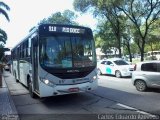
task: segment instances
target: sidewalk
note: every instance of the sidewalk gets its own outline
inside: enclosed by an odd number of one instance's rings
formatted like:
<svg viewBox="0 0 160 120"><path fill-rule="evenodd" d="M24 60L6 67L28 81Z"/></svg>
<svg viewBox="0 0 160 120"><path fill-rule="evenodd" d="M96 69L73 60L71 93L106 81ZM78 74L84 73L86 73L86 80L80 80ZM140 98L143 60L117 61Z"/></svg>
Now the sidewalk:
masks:
<svg viewBox="0 0 160 120"><path fill-rule="evenodd" d="M5 81L5 77L7 77L7 74L6 76L4 72L2 75L2 86L0 86L0 120L17 120L19 119L17 111L11 96Z"/></svg>

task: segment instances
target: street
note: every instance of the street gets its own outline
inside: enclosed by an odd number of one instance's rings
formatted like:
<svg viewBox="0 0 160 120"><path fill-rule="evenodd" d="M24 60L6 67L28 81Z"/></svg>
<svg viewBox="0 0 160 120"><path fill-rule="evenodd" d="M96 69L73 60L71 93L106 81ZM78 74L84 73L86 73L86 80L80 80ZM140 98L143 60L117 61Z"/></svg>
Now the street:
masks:
<svg viewBox="0 0 160 120"><path fill-rule="evenodd" d="M160 96L160 90L158 89L149 89L145 92L141 92L137 91L135 87L133 86L131 82L131 78L117 78L113 76L106 76L104 75L99 77L99 84L100 88L95 91L97 95L98 94L101 95L101 92L99 92L104 90L107 91L105 95L103 92L103 96L110 99L121 103L137 109L154 114L160 114L160 106L159 102Z"/></svg>
<svg viewBox="0 0 160 120"><path fill-rule="evenodd" d="M71 119L93 119L97 120L98 119L119 119L125 117L130 117L138 119L144 119L147 117L155 117L156 114L160 114L160 106L159 102L160 96L159 94L160 90L155 89L151 89L146 92L138 92L131 82L131 78L117 78L113 76L107 76L105 75L99 76L99 85L98 89L90 92L75 94L43 98L38 98L34 99L30 97L28 90L21 84L16 82L12 75L8 72L5 72L5 80L7 84L18 112L21 120L30 119L38 120L41 119L45 119L49 120L53 118L56 120ZM127 116L116 116L118 115L129 115ZM157 117L156 115L156 119L160 119ZM137 116L130 116L135 115Z"/></svg>

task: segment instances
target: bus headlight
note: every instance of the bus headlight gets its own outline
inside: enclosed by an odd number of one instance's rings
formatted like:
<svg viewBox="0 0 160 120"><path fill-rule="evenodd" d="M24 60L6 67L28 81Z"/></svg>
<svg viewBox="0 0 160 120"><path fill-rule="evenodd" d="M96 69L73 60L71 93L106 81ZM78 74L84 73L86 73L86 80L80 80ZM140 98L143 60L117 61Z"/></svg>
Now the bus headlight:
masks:
<svg viewBox="0 0 160 120"><path fill-rule="evenodd" d="M97 76L93 76L93 80L96 80L97 78Z"/></svg>
<svg viewBox="0 0 160 120"><path fill-rule="evenodd" d="M41 78L40 80L45 84L49 86L54 87L55 86L54 82L50 81L47 79Z"/></svg>
<svg viewBox="0 0 160 120"><path fill-rule="evenodd" d="M49 80L44 80L44 82L45 84L49 84Z"/></svg>
<svg viewBox="0 0 160 120"><path fill-rule="evenodd" d="M91 83L98 78L97 77L96 75L92 77L91 76L90 83Z"/></svg>

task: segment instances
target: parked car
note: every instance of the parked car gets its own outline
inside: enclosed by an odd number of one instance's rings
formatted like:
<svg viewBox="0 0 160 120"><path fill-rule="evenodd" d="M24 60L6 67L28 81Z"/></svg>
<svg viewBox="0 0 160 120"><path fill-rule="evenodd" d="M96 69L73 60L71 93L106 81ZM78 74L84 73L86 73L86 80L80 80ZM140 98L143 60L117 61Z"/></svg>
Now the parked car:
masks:
<svg viewBox="0 0 160 120"><path fill-rule="evenodd" d="M134 65L131 65L129 64L124 60L120 58L110 58L112 59L108 59L100 61L97 65L97 70L99 75L102 74L114 75L119 78L122 77L131 76L131 74L134 69Z"/></svg>
<svg viewBox="0 0 160 120"><path fill-rule="evenodd" d="M136 64L134 70L136 71L133 71L132 76L132 82L134 86L135 86L138 91L144 91L148 88L160 88L160 61L148 61L146 62L141 62Z"/></svg>

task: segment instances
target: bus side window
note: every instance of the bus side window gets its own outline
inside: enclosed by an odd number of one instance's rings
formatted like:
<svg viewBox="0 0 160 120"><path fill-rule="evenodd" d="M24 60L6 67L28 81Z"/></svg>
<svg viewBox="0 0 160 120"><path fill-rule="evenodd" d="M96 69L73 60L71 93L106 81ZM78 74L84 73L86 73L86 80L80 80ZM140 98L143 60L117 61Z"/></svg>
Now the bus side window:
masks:
<svg viewBox="0 0 160 120"><path fill-rule="evenodd" d="M28 41L28 49L27 47L28 51L27 50L28 54L27 52L28 56L29 58L31 54L30 55L31 47L31 38L29 38Z"/></svg>

